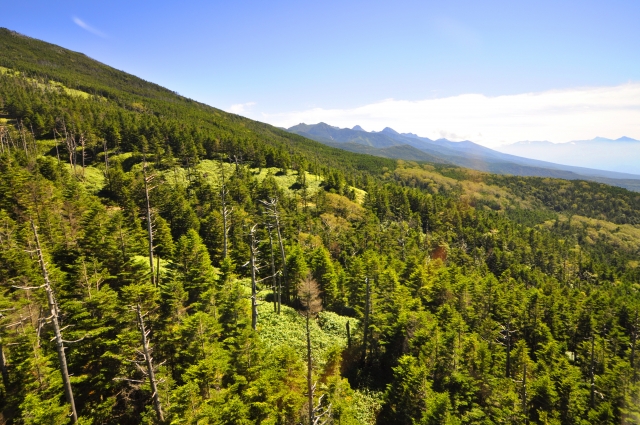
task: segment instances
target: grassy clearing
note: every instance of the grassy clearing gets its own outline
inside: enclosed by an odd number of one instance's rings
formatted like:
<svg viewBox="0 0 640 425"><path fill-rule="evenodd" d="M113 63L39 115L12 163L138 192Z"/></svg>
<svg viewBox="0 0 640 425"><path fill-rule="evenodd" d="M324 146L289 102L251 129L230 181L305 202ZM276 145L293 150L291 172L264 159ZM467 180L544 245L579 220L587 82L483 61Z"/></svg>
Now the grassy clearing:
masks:
<svg viewBox="0 0 640 425"><path fill-rule="evenodd" d="M279 174L280 168L271 167L262 169L254 168L249 169L258 182L262 182L266 177L270 175L274 178L278 185L287 195L291 196L295 194L299 194L299 191L292 189L296 182L298 177L297 171L290 171L285 175ZM227 178L235 172L235 165L229 163L213 160L202 160L195 169L200 173L215 187L219 187L221 180L221 173L223 170ZM188 174L187 170L181 167L176 167L159 172L169 183L185 186L188 184ZM307 192L310 197L322 189L321 185L323 180L321 176L306 172ZM362 204L366 195L366 191L353 187L349 187L355 191L357 203Z"/></svg>
<svg viewBox="0 0 640 425"><path fill-rule="evenodd" d="M303 362L306 358L306 345L305 318L292 308L283 305L280 315L274 313L272 303L266 303L259 306L258 332L263 343L271 349L286 345L295 349ZM311 324L311 333L313 357L316 367L323 368L326 364L330 352L335 349L343 349L347 346L346 329L346 324L349 320L353 335L359 324L358 320L336 314L332 312L323 311ZM361 424L372 425L376 424L376 416L382 405L383 393L365 390L354 390L352 401L356 420Z"/></svg>
<svg viewBox="0 0 640 425"><path fill-rule="evenodd" d="M305 318L292 308L282 305L280 315L273 312L273 303L263 303L259 308L258 331L261 339L268 348L274 348L285 345L294 348L304 361L306 354ZM332 349L346 347L347 343L346 332L346 324L349 320L353 334L359 324L356 319L345 317L332 312L323 311L319 314L318 319L311 322L311 333L313 356L317 366L324 367L328 358L328 355Z"/></svg>
<svg viewBox="0 0 640 425"><path fill-rule="evenodd" d="M103 170L92 166L88 166L84 168L84 176L82 167L79 165L75 167L75 173L78 179L88 192L93 193L97 193L104 187L105 179ZM70 164L64 163L72 176L74 173L74 169Z"/></svg>

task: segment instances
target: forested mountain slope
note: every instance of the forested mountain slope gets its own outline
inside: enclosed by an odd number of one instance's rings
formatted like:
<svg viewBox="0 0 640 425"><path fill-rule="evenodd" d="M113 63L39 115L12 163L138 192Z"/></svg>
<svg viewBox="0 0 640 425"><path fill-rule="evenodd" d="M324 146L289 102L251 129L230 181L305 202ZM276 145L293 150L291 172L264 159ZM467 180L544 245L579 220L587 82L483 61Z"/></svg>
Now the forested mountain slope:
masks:
<svg viewBox="0 0 640 425"><path fill-rule="evenodd" d="M1 424L62 424L74 421L97 424L179 423L242 424L295 424L313 421L340 424L486 424L511 423L612 424L640 422L637 346L639 319L640 194L592 182L492 175L448 165L407 162L345 152L190 100L59 47L0 30L0 264Z"/></svg>

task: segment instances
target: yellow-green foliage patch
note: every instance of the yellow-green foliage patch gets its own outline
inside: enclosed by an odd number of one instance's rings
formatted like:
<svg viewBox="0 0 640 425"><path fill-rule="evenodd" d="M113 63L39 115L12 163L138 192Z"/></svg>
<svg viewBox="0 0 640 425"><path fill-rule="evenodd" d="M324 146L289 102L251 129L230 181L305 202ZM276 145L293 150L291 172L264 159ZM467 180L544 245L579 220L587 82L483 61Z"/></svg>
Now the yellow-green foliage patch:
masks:
<svg viewBox="0 0 640 425"><path fill-rule="evenodd" d="M460 182L463 192L461 196L461 200L466 202L470 205L475 206L480 201L488 202L499 207L500 210L516 207L526 209L531 208L531 204L530 200L524 199L515 195L507 189L498 186L476 181L465 180Z"/></svg>
<svg viewBox="0 0 640 425"><path fill-rule="evenodd" d="M133 153L131 152L127 152L119 154L115 155L109 155L109 161L123 161L127 159L133 155Z"/></svg>
<svg viewBox="0 0 640 425"><path fill-rule="evenodd" d="M640 228L629 224L616 224L608 221L573 215L571 218L570 227L586 231L585 242L591 245L602 244L608 244L622 250L629 252L637 252L640 248ZM558 219L560 223L565 223L570 219L565 215L559 215ZM541 225L549 228L554 225L555 220L549 220Z"/></svg>
<svg viewBox="0 0 640 425"><path fill-rule="evenodd" d="M456 169L456 175L459 179L448 177L437 172L433 166L427 164L422 166L408 162L399 161L395 173L398 178L416 186L425 187L430 193L443 193L455 191L461 191L460 200L474 207L480 203L484 203L484 208L488 208L488 203L494 209L504 210L516 207L525 209L533 207L534 201L529 198L523 199L506 188L485 183L483 180L487 174L479 171L462 169Z"/></svg>
<svg viewBox="0 0 640 425"><path fill-rule="evenodd" d="M69 88L63 85L62 83L51 80L45 84L35 79L31 78L22 77L26 80L34 83L40 88L44 90L51 90L60 91L72 96L82 97L83 99L87 99L91 97L90 94L83 91L78 90ZM21 72L4 67L0 67L0 73L17 77L21 77Z"/></svg>
<svg viewBox="0 0 640 425"><path fill-rule="evenodd" d="M327 193L326 197L328 210L337 216L349 221L360 221L364 219L367 211L358 203L351 200L344 196L330 193Z"/></svg>
<svg viewBox="0 0 640 425"><path fill-rule="evenodd" d="M132 257L132 262L142 268L148 273L150 272L149 257L140 255L136 255ZM170 263L160 258L160 276L167 274L169 270L168 267ZM154 269L157 265L157 260L158 259L154 258ZM156 271L157 274L157 270Z"/></svg>
<svg viewBox="0 0 640 425"><path fill-rule="evenodd" d="M39 83L38 85L43 88L48 89L56 89L60 90L69 95L74 96L81 97L87 99L91 97L89 93L75 89L69 88L58 82L50 80L48 83L49 87L43 84Z"/></svg>
<svg viewBox="0 0 640 425"><path fill-rule="evenodd" d="M415 183L416 186L426 187L430 193L449 192L459 187L459 182L452 178L446 177L434 171L433 167L428 165L421 167L416 167L408 168L404 167L404 163L399 162L399 166L395 171L396 176L409 183Z"/></svg>

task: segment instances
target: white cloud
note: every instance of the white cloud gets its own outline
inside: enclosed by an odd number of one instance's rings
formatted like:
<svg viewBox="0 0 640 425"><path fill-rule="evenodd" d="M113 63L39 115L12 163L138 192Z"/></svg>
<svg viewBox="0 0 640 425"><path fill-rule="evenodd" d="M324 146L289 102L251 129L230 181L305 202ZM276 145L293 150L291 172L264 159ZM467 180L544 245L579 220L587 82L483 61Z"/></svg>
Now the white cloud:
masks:
<svg viewBox="0 0 640 425"><path fill-rule="evenodd" d="M465 94L457 96L413 101L389 99L350 109L325 109L321 108L274 114L262 114L261 120L278 126L289 127L303 122L310 124L322 121L335 126L352 128L356 124L377 131L389 126L400 132L411 132L429 138L447 137L453 140L470 140L492 147L523 140L546 140L554 142L588 139L598 136L614 138L625 136L640 139L640 83L631 83L617 86L580 88L491 97L479 94Z"/></svg>
<svg viewBox="0 0 640 425"><path fill-rule="evenodd" d="M79 18L77 17L73 17L73 22L80 27L85 30L93 34L103 38L106 38L106 34L89 25Z"/></svg>
<svg viewBox="0 0 640 425"><path fill-rule="evenodd" d="M245 114L250 111L248 110L257 103L255 102L246 102L248 103L236 104L232 105L228 108L228 112L230 112L236 114Z"/></svg>

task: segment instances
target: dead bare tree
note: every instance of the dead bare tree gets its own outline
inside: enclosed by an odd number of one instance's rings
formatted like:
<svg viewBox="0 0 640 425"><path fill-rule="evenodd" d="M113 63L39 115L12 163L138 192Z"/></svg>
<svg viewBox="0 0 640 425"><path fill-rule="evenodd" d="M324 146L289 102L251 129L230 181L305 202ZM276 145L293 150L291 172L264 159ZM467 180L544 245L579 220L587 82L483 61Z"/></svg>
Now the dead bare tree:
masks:
<svg viewBox="0 0 640 425"><path fill-rule="evenodd" d="M284 281L285 295L285 299L289 302L289 290L287 276L287 272L286 259L281 230L281 218L280 213L278 210L278 198L271 198L267 201L262 199L261 202L266 208L266 213L272 221L277 233L282 263L282 280Z"/></svg>
<svg viewBox="0 0 640 425"><path fill-rule="evenodd" d="M148 237L149 267L150 265L150 276L151 284L155 286L156 282L155 274L154 270L153 251L153 227L151 219L151 212L149 192L153 189L148 186L155 177L154 175L149 176L147 173L147 169L146 154L143 154L143 173L144 185L146 204L146 214Z"/></svg>
<svg viewBox="0 0 640 425"><path fill-rule="evenodd" d="M250 237L250 256L251 278L251 307L252 329L255 331L257 327L258 312L257 307L257 284L256 280L257 268L256 259L258 252L255 233L257 225L253 225L249 233Z"/></svg>
<svg viewBox="0 0 640 425"><path fill-rule="evenodd" d="M81 157L82 177L84 181L85 175L85 149L86 141L83 133L81 133L79 141L81 148Z"/></svg>
<svg viewBox="0 0 640 425"><path fill-rule="evenodd" d="M228 189L226 185L226 177L224 169L224 166L221 162L220 167L220 174L221 186L220 190L221 202L222 206L221 213L223 221L223 258L227 258L228 254L228 235L230 228L229 221L230 215L234 209L228 206L227 198L228 194Z"/></svg>
<svg viewBox="0 0 640 425"><path fill-rule="evenodd" d="M107 141L105 138L103 141L104 158L105 164L105 176L108 176L109 166L109 162L107 145Z"/></svg>
<svg viewBox="0 0 640 425"><path fill-rule="evenodd" d="M511 375L511 351L513 344L513 334L516 331L512 329L510 317L506 324L507 325L500 325L501 329L500 333L502 338L501 339L505 342L499 342L504 345L506 349L506 366L505 375L508 379Z"/></svg>
<svg viewBox="0 0 640 425"><path fill-rule="evenodd" d="M302 313L305 317L306 327L307 357L307 389L308 407L309 425L323 425L328 423L331 418L331 404L324 406L324 395L319 398L317 404L314 404L315 389L316 387L312 377L313 367L312 348L311 343L310 324L311 320L316 318L318 313L322 310L322 301L318 284L312 277L310 273L299 283L298 290L298 296L304 308Z"/></svg>
<svg viewBox="0 0 640 425"><path fill-rule="evenodd" d="M365 284L366 288L365 303L364 319L363 328L363 350L361 360L363 364L366 362L367 351L368 347L369 321L371 302L371 294L369 278L365 276Z"/></svg>
<svg viewBox="0 0 640 425"><path fill-rule="evenodd" d="M151 389L154 408L159 422L164 422L164 417L159 394L157 386L158 382L155 377L155 372L152 355L152 349L148 338L150 331L146 329L144 319L145 314L142 313L140 304L136 304L135 308L138 324L141 333L142 347L142 352L138 352L143 356L143 361L146 367L146 372L144 369L140 368L143 373L147 376ZM140 362L136 362L137 366Z"/></svg>
<svg viewBox="0 0 640 425"><path fill-rule="evenodd" d="M21 120L18 120L17 125L18 123L18 129L20 132L20 134L23 146L23 149L28 159L28 149L25 134L24 127Z"/></svg>
<svg viewBox="0 0 640 425"><path fill-rule="evenodd" d="M74 131L68 132L64 118L59 122L61 122L62 128L64 135L64 140L67 150L69 158L69 163L72 168L74 172L74 176L77 175L76 170L76 152L77 144L75 138ZM58 130L54 128L54 134Z"/></svg>
<svg viewBox="0 0 640 425"><path fill-rule="evenodd" d="M5 142L6 144L6 151L9 152L11 147L9 143L8 136L8 132L5 126L0 126L0 153L4 154L5 152Z"/></svg>
<svg viewBox="0 0 640 425"><path fill-rule="evenodd" d="M256 239L257 224L251 227L249 234L250 242L250 261L243 266L251 266L251 294L252 316L252 329L256 331L258 316L258 297L260 290L258 285L268 279L272 279L273 275L266 276L260 279L257 278L261 268L259 257L260 252L258 246L259 241Z"/></svg>
<svg viewBox="0 0 640 425"><path fill-rule="evenodd" d="M632 371L632 379L634 383L637 381L637 372L636 368L635 359L636 346L638 338L638 334L640 330L638 319L638 311L636 307L634 322L633 322L631 332L631 345L630 360L630 364Z"/></svg>
<svg viewBox="0 0 640 425"><path fill-rule="evenodd" d="M273 247L273 240L271 232L272 226L267 224L267 231L269 236L270 252L271 267L272 275L273 283L272 281L273 296L274 308L274 312L280 314L281 306L281 283L280 276L276 272L275 263L275 259Z"/></svg>
<svg viewBox="0 0 640 425"><path fill-rule="evenodd" d="M8 365L5 354L4 349L2 338L0 338L0 371L2 378L3 385L5 392L9 391L10 382L8 369ZM5 312L10 311L15 311L15 308L12 308L0 310L0 320L6 318ZM13 323L15 324L4 325L2 326L6 328L10 326L14 326L22 323Z"/></svg>
<svg viewBox="0 0 640 425"><path fill-rule="evenodd" d="M53 288L50 281L45 261L43 256L35 223L31 220L31 225L34 236L38 260L41 268L44 284L37 287L16 287L25 290L44 288L47 295L48 304L50 315L47 319L52 321L54 329L54 338L56 342L56 346L66 399L71 408L72 423L76 423L78 419L67 364L64 343L70 343L62 338L60 323L60 315Z"/></svg>
<svg viewBox="0 0 640 425"><path fill-rule="evenodd" d="M56 156L58 164L59 167L61 163L60 158L58 144L57 134L58 135L54 125L53 133L55 142Z"/></svg>

